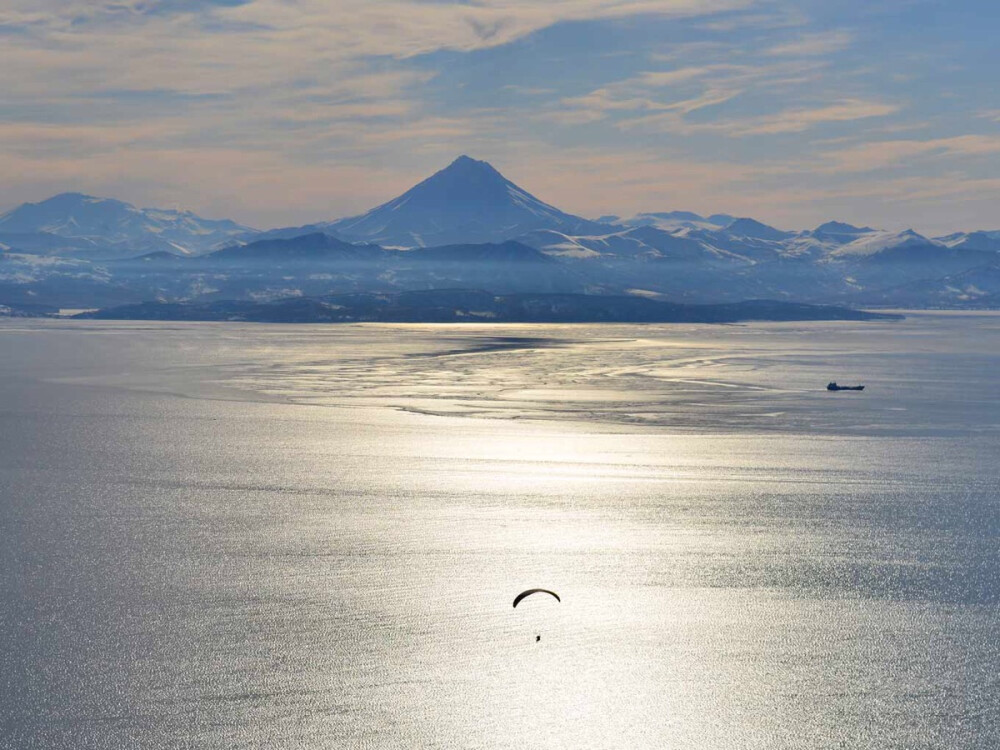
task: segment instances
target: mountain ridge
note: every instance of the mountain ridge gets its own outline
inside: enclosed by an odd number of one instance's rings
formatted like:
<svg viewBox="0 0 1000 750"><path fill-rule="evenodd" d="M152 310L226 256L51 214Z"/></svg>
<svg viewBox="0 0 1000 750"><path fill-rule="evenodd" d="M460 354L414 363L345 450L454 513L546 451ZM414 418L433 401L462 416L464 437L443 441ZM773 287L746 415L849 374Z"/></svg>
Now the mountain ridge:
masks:
<svg viewBox="0 0 1000 750"><path fill-rule="evenodd" d="M36 203L24 203L0 215L0 238L5 237L37 247L47 244L52 248L68 250L67 255L82 254L116 256L143 251L165 250L181 254L195 254L206 251L220 243L255 230L228 219L205 219L189 211L153 208L139 208L127 202L112 198L102 198L75 192L65 192ZM62 242L55 238L90 242L93 247L81 247L77 244Z"/></svg>
<svg viewBox="0 0 1000 750"><path fill-rule="evenodd" d="M917 306L953 299L960 305L989 304L997 297L977 291L977 279L992 290L994 272L988 271L1000 258L1000 231L975 231L930 238L911 230L893 232L831 220L810 230L786 231L748 217L678 211L641 213L627 219L607 215L597 222L563 212L519 187L486 162L463 155L397 197L355 217L260 232L227 220L205 220L186 210L140 209L121 201L68 192L0 215L0 304L38 302L70 307L99 307L114 302L140 300L276 299L291 294L313 297L334 290L357 292L460 287L492 288L499 293L635 294L652 298L704 303L768 297L806 303L893 299L893 304ZM947 292L960 282L962 294Z"/></svg>

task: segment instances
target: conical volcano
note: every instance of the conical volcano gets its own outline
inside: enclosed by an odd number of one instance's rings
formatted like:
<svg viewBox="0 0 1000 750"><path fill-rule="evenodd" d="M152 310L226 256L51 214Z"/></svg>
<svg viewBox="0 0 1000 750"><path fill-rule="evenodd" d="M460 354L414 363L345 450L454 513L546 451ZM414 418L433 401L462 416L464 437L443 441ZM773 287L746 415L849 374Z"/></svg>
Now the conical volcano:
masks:
<svg viewBox="0 0 1000 750"><path fill-rule="evenodd" d="M603 227L580 217L567 214L538 199L503 176L487 162L461 156L444 169L429 177L398 197L363 214L334 222L329 226L337 235L353 241L367 241L385 246L414 247L466 243L501 242L542 228L577 234L600 231Z"/></svg>

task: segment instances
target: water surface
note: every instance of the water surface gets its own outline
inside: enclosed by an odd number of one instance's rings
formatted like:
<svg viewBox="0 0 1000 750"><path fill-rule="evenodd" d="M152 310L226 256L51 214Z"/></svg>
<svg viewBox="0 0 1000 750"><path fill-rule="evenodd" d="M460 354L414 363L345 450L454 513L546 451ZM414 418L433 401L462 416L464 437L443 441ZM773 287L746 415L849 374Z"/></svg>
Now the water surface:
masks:
<svg viewBox="0 0 1000 750"><path fill-rule="evenodd" d="M285 326L8 321L0 330L0 748L283 747L600 748L984 748L1000 743L999 402L995 393L1000 337L999 316L917 315L899 323L754 324L742 326ZM513 595L533 585L553 588L564 601L534 596L513 610ZM867 384L862 394L824 392L830 379Z"/></svg>

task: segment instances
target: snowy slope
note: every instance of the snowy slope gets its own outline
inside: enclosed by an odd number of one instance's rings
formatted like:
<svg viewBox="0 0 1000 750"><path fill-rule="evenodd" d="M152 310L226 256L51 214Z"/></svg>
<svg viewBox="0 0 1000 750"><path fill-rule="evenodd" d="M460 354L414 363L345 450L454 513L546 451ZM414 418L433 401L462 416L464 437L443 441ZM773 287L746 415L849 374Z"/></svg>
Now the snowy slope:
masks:
<svg viewBox="0 0 1000 750"><path fill-rule="evenodd" d="M956 233L935 239L942 243L949 247L963 249L987 250L996 252L1000 252L1000 230L984 231L962 232Z"/></svg>
<svg viewBox="0 0 1000 750"><path fill-rule="evenodd" d="M38 203L26 203L0 216L0 235L9 245L19 243L30 250L47 243L59 254L86 254L118 257L156 250L165 250L181 254L196 254L208 251L221 243L254 231L229 220L207 220L190 212L159 209L141 209L119 200L89 196L78 193L63 193ZM84 241L93 246L56 242L52 237Z"/></svg>
<svg viewBox="0 0 1000 750"><path fill-rule="evenodd" d="M488 163L461 156L449 165L396 198L359 216L344 219L324 225L340 236L353 241L365 241L391 247L419 247L464 243L501 242L536 230L549 229L569 234L583 234L608 228L577 216L567 214L535 197L504 177Z"/></svg>
<svg viewBox="0 0 1000 750"><path fill-rule="evenodd" d="M693 212L685 211L671 211L669 212L648 212L640 213L628 218L621 218L615 217L615 223L628 227L638 227L649 226L666 231L671 232L686 228L697 228L711 230L720 229L733 221L733 217L717 214L710 218L703 217Z"/></svg>
<svg viewBox="0 0 1000 750"><path fill-rule="evenodd" d="M888 250L903 248L910 248L932 246L945 247L943 244L930 239L910 229L901 232L881 231L875 231L864 233L854 240L843 245L832 252L831 256L838 258L857 257L872 255Z"/></svg>

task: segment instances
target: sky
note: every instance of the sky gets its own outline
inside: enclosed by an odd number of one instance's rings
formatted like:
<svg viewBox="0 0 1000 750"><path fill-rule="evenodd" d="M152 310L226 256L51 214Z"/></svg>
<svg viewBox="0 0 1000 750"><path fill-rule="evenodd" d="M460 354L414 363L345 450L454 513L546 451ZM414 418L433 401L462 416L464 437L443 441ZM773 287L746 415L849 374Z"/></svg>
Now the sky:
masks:
<svg viewBox="0 0 1000 750"><path fill-rule="evenodd" d="M913 228L929 234L1000 227L1000 44L1000 3L992 0L97 0L3 0L0 11L0 210L67 190L118 198L142 206L189 209L212 218L232 218L259 228L316 222L356 214L392 198L462 154L489 161L507 177L547 202L582 216L677 210L750 216L782 228L803 229L833 219L893 229Z"/></svg>

